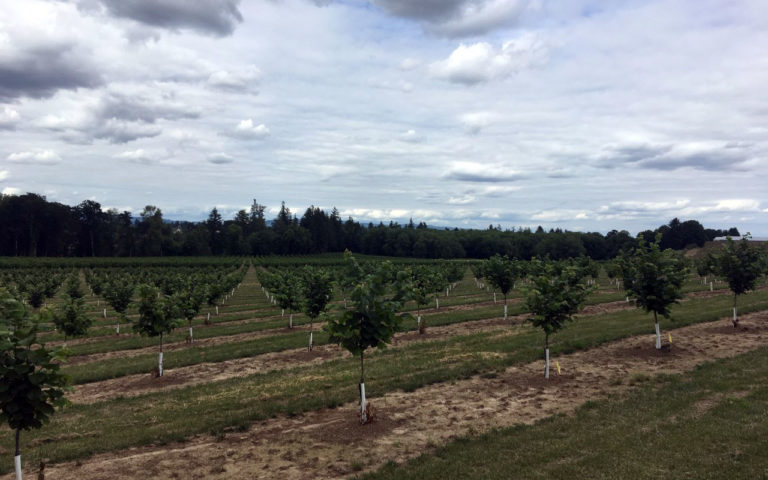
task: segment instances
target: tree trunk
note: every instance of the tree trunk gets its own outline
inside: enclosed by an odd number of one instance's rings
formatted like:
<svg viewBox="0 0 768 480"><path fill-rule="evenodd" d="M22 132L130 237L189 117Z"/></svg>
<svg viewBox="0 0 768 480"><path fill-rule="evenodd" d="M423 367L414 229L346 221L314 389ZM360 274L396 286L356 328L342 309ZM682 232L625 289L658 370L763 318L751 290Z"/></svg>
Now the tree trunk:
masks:
<svg viewBox="0 0 768 480"><path fill-rule="evenodd" d="M291 312L289 318L289 328L293 329L293 312Z"/></svg>
<svg viewBox="0 0 768 480"><path fill-rule="evenodd" d="M548 334L545 334L545 379L549 379L550 377L550 355L548 339Z"/></svg>
<svg viewBox="0 0 768 480"><path fill-rule="evenodd" d="M508 317L508 311L507 298L505 293L504 296L504 320L506 321Z"/></svg>
<svg viewBox="0 0 768 480"><path fill-rule="evenodd" d="M309 344L309 350L311 353L313 346L313 320L311 316L310 318L310 325Z"/></svg>
<svg viewBox="0 0 768 480"><path fill-rule="evenodd" d="M193 329L191 320L190 319L189 326L189 335L190 343L193 343Z"/></svg>
<svg viewBox="0 0 768 480"><path fill-rule="evenodd" d="M15 453L14 462L15 468L16 480L22 480L21 460L20 445L20 429L17 429L15 433Z"/></svg>
<svg viewBox="0 0 768 480"><path fill-rule="evenodd" d="M661 349L661 339L659 325L656 312L654 312L655 329L656 337L656 349Z"/></svg>
<svg viewBox="0 0 768 480"><path fill-rule="evenodd" d="M364 352L361 352L360 356L361 364L361 375L359 387L360 395L361 417L361 424L367 423L366 402L365 394L364 377Z"/></svg>
<svg viewBox="0 0 768 480"><path fill-rule="evenodd" d="M732 320L734 328L738 327L738 323L737 302L737 294L734 294L733 309L733 320Z"/></svg>
<svg viewBox="0 0 768 480"><path fill-rule="evenodd" d="M163 375L163 335L161 332L160 337L160 351L158 359L158 377L162 377Z"/></svg>

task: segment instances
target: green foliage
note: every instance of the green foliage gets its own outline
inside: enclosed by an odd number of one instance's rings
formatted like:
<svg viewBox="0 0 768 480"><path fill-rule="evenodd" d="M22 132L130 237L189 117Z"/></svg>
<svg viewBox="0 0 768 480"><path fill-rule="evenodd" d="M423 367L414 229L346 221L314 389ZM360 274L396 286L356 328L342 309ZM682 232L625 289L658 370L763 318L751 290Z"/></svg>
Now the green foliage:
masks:
<svg viewBox="0 0 768 480"><path fill-rule="evenodd" d="M86 335L93 321L85 312L85 300L81 297L75 297L65 296L64 302L54 314L53 321L59 331L60 331L67 337L77 337Z"/></svg>
<svg viewBox="0 0 768 480"><path fill-rule="evenodd" d="M403 316L397 314L404 302L409 299L411 287L407 274L404 270L398 270L389 262L383 262L376 270L363 276L360 281L353 289L350 296L352 303L351 308L345 311L339 316L330 320L324 329L329 333L331 342L339 344L355 355L361 355L368 348L385 347L399 328ZM349 261L355 261L352 256Z"/></svg>
<svg viewBox="0 0 768 480"><path fill-rule="evenodd" d="M64 347L49 350L37 341L37 324L30 319L26 308L3 288L0 292L0 421L7 422L10 428L17 431L38 428L48 422L56 407L66 403L64 396L68 380L66 376L59 371L60 363L69 354Z"/></svg>
<svg viewBox="0 0 768 480"><path fill-rule="evenodd" d="M534 274L531 278L531 284L525 288L525 303L528 310L533 314L529 320L534 326L543 330L545 334L547 348L549 336L562 328L583 305L587 296L594 290L583 283L584 275L582 270L574 266L566 266L560 269L553 263L536 260L532 260Z"/></svg>
<svg viewBox="0 0 768 480"><path fill-rule="evenodd" d="M77 272L74 272L68 276L64 286L66 294L73 299L82 298L84 295L80 284L80 280Z"/></svg>
<svg viewBox="0 0 768 480"><path fill-rule="evenodd" d="M304 312L310 319L316 319L321 313L325 311L333 293L333 287L330 273L326 270L310 266L304 268L303 279L301 286L302 291Z"/></svg>
<svg viewBox="0 0 768 480"><path fill-rule="evenodd" d="M125 319L125 314L134 294L135 286L131 279L126 276L117 276L108 283L103 293L105 298L112 308Z"/></svg>
<svg viewBox="0 0 768 480"><path fill-rule="evenodd" d="M754 288L759 277L763 274L764 267L761 250L750 245L748 234L737 243L728 236L725 247L719 256L710 257L716 273L726 279L731 290L736 295L741 295Z"/></svg>
<svg viewBox="0 0 768 480"><path fill-rule="evenodd" d="M515 281L521 274L516 261L510 259L506 255L502 257L497 254L486 260L481 268L482 275L492 286L500 291L504 295L505 303L508 292L513 288Z"/></svg>
<svg viewBox="0 0 768 480"><path fill-rule="evenodd" d="M623 278L624 285L630 297L635 299L638 306L648 312L654 312L655 319L658 314L666 318L670 318L670 308L682 298L681 288L687 274L687 268L682 258L670 250L661 250L659 244L659 236L656 241L647 245L643 238L638 238L638 246L631 255L621 255L618 262Z"/></svg>
<svg viewBox="0 0 768 480"><path fill-rule="evenodd" d="M133 330L143 336L154 337L169 333L178 326L180 313L178 306L171 297L161 296L156 288L146 284L142 284L138 288L140 300L139 301L139 317L133 326Z"/></svg>

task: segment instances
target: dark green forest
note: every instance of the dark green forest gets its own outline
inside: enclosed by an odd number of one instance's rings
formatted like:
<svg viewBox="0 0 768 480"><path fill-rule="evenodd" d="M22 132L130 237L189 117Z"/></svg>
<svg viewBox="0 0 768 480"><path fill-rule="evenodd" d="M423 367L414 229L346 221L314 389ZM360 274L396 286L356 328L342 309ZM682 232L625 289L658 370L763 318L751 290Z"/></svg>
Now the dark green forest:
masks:
<svg viewBox="0 0 768 480"><path fill-rule="evenodd" d="M136 217L129 211L103 210L98 202L86 200L75 206L48 201L44 196L28 193L23 195L0 195L0 256L94 257L240 255L288 255L351 251L364 254L424 258L487 258L497 253L520 259L529 259L536 256L548 256L553 259L587 256L597 260L615 257L619 252L635 245L637 239L627 231L593 232L574 232L557 229L503 229L491 225L486 229L431 228L423 222L362 224L352 218L342 219L335 208L329 212L310 205L300 217L283 205L275 219L265 218L266 207L254 202L249 210L241 210L231 219L224 219L214 207L205 222L166 221L160 208L148 204ZM639 233L649 241L658 233L662 234L662 248L682 249L691 246L700 246L717 236L740 234L736 228L725 230L704 228L697 220L681 221L674 219L654 230Z"/></svg>

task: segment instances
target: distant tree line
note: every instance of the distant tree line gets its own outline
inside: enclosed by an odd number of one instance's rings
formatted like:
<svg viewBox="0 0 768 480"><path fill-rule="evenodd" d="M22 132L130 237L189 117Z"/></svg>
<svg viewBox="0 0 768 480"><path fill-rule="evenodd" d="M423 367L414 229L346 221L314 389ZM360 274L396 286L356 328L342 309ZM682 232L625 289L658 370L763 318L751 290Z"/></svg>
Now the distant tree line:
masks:
<svg viewBox="0 0 768 480"><path fill-rule="evenodd" d="M215 207L203 222L165 221L159 207L148 205L135 218L130 211L103 210L98 202L87 199L75 207L48 201L44 196L29 193L22 195L0 195L0 256L192 256L215 255L287 255L350 251L363 254L426 258L487 258L497 253L522 260L542 255L557 259L587 256L597 260L617 257L619 252L636 247L636 239L626 231L611 231L604 235L596 232L572 232L559 229L518 229L506 230L491 225L486 229L433 229L422 222L362 224L350 218L343 221L335 207L330 213L311 205L299 218L283 204L277 216L269 221L265 215L266 207L254 201L249 210L241 210L231 219L224 220ZM641 236L651 242L657 233L662 233L661 248L680 249L691 246L700 246L718 236L740 234L736 228L725 230L706 229L696 220L683 221L673 220L655 230L642 232Z"/></svg>

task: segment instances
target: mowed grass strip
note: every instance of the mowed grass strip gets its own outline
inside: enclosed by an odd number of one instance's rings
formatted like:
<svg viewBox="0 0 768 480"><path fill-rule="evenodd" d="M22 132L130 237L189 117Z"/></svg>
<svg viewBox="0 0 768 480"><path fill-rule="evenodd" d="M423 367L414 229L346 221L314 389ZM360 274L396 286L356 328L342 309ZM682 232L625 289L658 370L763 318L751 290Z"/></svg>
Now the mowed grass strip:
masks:
<svg viewBox="0 0 768 480"><path fill-rule="evenodd" d="M388 464L378 472L361 476L362 480L455 479L644 479L675 478L702 479L765 479L768 471L768 349L763 349L700 366L692 374L663 376L647 379L625 399L588 402L572 416L556 416L529 426L521 426L493 431L474 438L462 438L401 465Z"/></svg>
<svg viewBox="0 0 768 480"><path fill-rule="evenodd" d="M164 360L164 368L171 369L206 362L216 362L305 347L307 340L307 332L282 333L240 342L228 342L206 347L192 346L188 348L166 352ZM156 352L127 358L114 358L73 366L65 366L63 370L72 378L73 384L81 384L152 371L156 367L157 357ZM457 310L423 316L428 326L439 326L500 317L502 306L496 305L464 310ZM695 305L703 304L712 306L707 318L713 320L712 312L720 311L722 315L726 315L731 296L716 296L685 303L676 307L676 312L698 311ZM641 318L646 317L651 325L650 317L635 308L609 315L597 315L599 319L612 318L622 325L636 319L639 330L634 330L625 335L636 334L648 325L642 325ZM568 328L554 338L561 338L566 352L581 348L586 345L579 336L582 328L574 329ZM747 296L740 310L744 313L760 309L764 298L768 298L768 292L756 292ZM134 337L123 340L145 347L159 344L159 340L139 337ZM601 334L589 331L586 336L600 335L599 342L617 338L618 332L605 331ZM405 332L417 330L417 322L415 318L404 319L402 327ZM524 306L520 303L509 305L508 315L518 315L524 313ZM195 332L196 339L216 337L207 332L217 327L209 327ZM317 331L314 338L315 345L327 344L327 335ZM261 322L252 326L253 330L246 329L249 324L243 325L244 331L261 331L268 322ZM305 317L294 318L294 325L304 325L310 321ZM77 345L85 352L90 344ZM170 338L181 341L179 332ZM576 322L582 324L587 317L583 317ZM554 346L552 352L556 352L558 347ZM758 302L754 306L749 302ZM597 320L600 326L604 322ZM182 328L181 333L187 332Z"/></svg>
<svg viewBox="0 0 768 480"><path fill-rule="evenodd" d="M94 453L118 450L138 445L157 444L184 439L195 434L247 428L255 421L279 414L295 414L324 407L332 407L356 400L359 375L359 358L345 358L303 368L276 371L129 398L119 398L89 405L74 405L54 415L52 422L41 430L26 432L22 436L26 458L35 463L40 458L48 458L54 462L85 457ZM411 390L433 383L465 378L481 372L496 371L516 363L529 362L542 357L543 334L527 326L517 326L509 329L494 331L372 352L366 356L366 384L369 395L373 398L398 389ZM651 317L640 312L622 312L583 318L553 338L553 353L591 347L608 340L652 331ZM674 311L678 326L717 319L727 315L730 298L714 297L678 305ZM758 292L742 297L741 305L744 312L768 309L768 292ZM4 428L0 440L0 448L12 452L13 434ZM1 456L0 471L10 471L12 463L9 456ZM674 325L665 320L661 325L667 330Z"/></svg>

